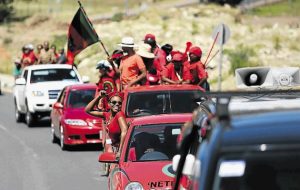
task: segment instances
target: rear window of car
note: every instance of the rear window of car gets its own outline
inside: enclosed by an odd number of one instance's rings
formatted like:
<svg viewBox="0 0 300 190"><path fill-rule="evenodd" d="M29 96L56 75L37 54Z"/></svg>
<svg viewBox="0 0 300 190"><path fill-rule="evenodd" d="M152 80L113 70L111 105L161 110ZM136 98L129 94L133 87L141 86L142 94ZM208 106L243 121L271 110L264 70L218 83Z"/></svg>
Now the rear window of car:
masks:
<svg viewBox="0 0 300 190"><path fill-rule="evenodd" d="M133 131L130 138L129 143L127 150L127 161L138 162L150 161L171 160L176 153L177 155L177 138L181 131L182 122L175 124L164 124L150 125L136 126Z"/></svg>
<svg viewBox="0 0 300 190"><path fill-rule="evenodd" d="M148 115L168 114L171 113L191 113L194 109L198 107L196 100L201 92L200 90L193 90L179 91L181 90L175 91L161 91L141 92L129 93L127 103L126 109L126 113L127 117L136 117Z"/></svg>
<svg viewBox="0 0 300 190"><path fill-rule="evenodd" d="M80 90L71 90L68 96L67 103L67 107L76 108L80 108L84 107L91 101L92 101L95 95L96 89L84 89Z"/></svg>
<svg viewBox="0 0 300 190"><path fill-rule="evenodd" d="M259 190L264 190L268 189L273 190L288 190L299 189L300 185L300 165L299 161L300 157L300 153L290 152L274 152L270 153L264 152L258 153L248 153L244 156L232 158L228 159L228 158L221 159L218 164L218 168L215 176L214 186L213 190L231 190L236 189Z"/></svg>
<svg viewBox="0 0 300 190"><path fill-rule="evenodd" d="M59 68L61 69L45 69L33 70L31 74L30 81L30 83L46 82L53 81L79 81L78 77L73 69L63 69Z"/></svg>

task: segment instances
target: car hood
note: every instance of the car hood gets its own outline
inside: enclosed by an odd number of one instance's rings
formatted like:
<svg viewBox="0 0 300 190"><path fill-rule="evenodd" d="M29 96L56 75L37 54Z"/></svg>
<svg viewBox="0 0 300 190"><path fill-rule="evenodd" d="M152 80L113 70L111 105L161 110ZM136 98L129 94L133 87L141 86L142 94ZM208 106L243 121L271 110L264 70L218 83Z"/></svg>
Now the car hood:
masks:
<svg viewBox="0 0 300 190"><path fill-rule="evenodd" d="M131 182L137 182L141 183L145 190L146 189L171 189L174 178L175 173L172 169L172 165L171 161L153 161L149 162L129 162L125 163L123 168L128 177Z"/></svg>
<svg viewBox="0 0 300 190"><path fill-rule="evenodd" d="M34 83L30 84L30 88L35 90L39 90L43 89L44 91L53 90L60 90L64 88L64 87L69 85L81 83L77 81L52 81L50 82L44 82Z"/></svg>

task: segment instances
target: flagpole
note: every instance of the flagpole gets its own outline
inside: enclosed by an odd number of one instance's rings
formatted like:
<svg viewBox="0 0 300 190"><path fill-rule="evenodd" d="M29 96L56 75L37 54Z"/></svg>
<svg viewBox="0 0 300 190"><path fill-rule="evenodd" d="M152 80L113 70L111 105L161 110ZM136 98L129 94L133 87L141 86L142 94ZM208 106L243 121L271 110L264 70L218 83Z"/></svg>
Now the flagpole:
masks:
<svg viewBox="0 0 300 190"><path fill-rule="evenodd" d="M83 12L85 17L86 17L88 22L91 27L92 28L93 28L92 24L88 18L84 9L80 1L78 0L78 3ZM109 57L109 54L102 41L101 40L100 38L99 40L98 34L95 32L97 35L97 37L101 45L108 57Z"/></svg>

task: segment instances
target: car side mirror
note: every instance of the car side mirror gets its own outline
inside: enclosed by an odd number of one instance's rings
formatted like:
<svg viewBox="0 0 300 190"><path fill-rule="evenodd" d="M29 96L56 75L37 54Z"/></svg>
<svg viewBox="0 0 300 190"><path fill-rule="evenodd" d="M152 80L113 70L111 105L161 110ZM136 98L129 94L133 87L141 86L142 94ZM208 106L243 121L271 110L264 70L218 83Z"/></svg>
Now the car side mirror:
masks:
<svg viewBox="0 0 300 190"><path fill-rule="evenodd" d="M63 105L59 102L57 102L53 104L53 108L58 109L62 109L63 107Z"/></svg>
<svg viewBox="0 0 300 190"><path fill-rule="evenodd" d="M112 152L105 152L101 154L100 153L98 160L99 162L110 163L117 163L120 161L116 158L116 154Z"/></svg>
<svg viewBox="0 0 300 190"><path fill-rule="evenodd" d="M15 80L15 84L18 85L26 85L26 81L25 78L19 78Z"/></svg>
<svg viewBox="0 0 300 190"><path fill-rule="evenodd" d="M82 82L85 83L89 83L90 82L90 78L87 76L82 76Z"/></svg>

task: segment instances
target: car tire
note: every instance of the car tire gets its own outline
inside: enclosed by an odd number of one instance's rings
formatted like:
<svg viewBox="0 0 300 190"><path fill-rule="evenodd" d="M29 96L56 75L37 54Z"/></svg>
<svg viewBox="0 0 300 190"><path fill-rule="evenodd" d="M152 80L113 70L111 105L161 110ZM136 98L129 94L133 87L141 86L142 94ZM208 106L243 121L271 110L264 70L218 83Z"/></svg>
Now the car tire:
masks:
<svg viewBox="0 0 300 190"><path fill-rule="evenodd" d="M64 143L64 131L63 126L60 126L60 146L62 151L63 149L63 151L68 149L67 145Z"/></svg>
<svg viewBox="0 0 300 190"><path fill-rule="evenodd" d="M26 108L25 120L28 127L33 127L36 122L36 116L35 114L30 112L28 108L28 105Z"/></svg>
<svg viewBox="0 0 300 190"><path fill-rule="evenodd" d="M54 131L54 127L52 123L51 124L51 142L54 143L58 143L59 141L59 140L56 136Z"/></svg>
<svg viewBox="0 0 300 190"><path fill-rule="evenodd" d="M20 113L20 112L17 107L16 102L15 101L15 118L17 123L19 123L24 121L24 114Z"/></svg>

